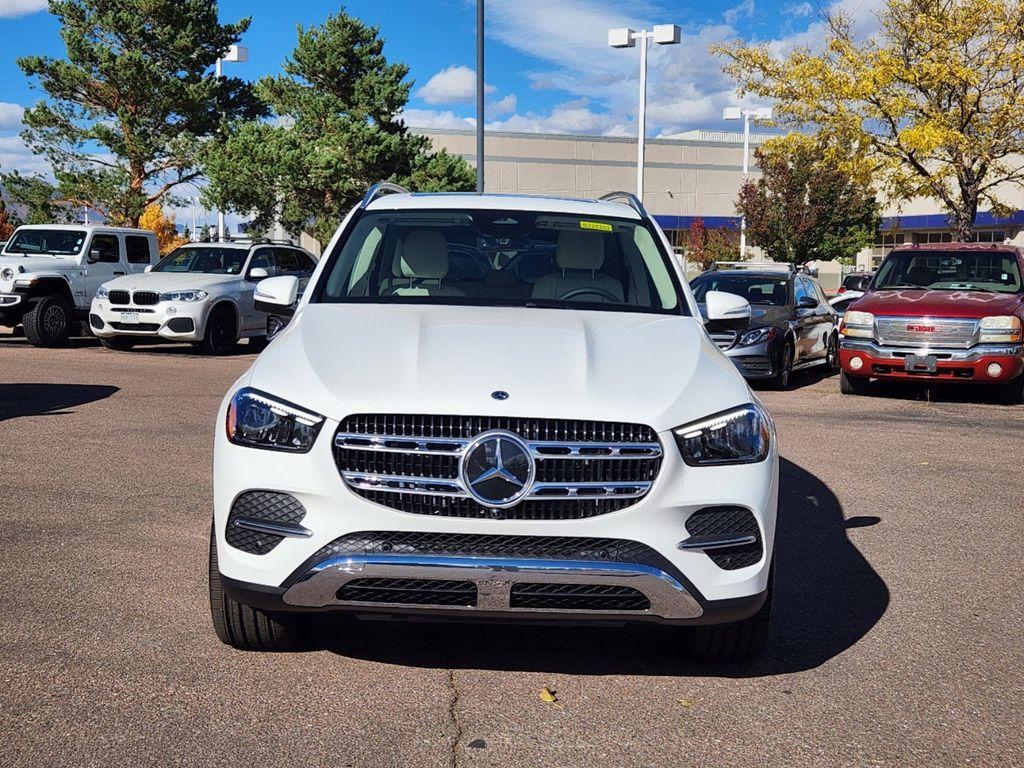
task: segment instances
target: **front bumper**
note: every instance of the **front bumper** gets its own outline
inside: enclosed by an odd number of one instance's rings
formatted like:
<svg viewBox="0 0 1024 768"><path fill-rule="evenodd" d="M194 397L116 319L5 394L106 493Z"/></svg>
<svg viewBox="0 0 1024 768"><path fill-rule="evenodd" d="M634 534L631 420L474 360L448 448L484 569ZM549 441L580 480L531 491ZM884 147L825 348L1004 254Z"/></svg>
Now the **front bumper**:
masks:
<svg viewBox="0 0 1024 768"><path fill-rule="evenodd" d="M211 301L190 302L161 302L155 305L139 307L133 305L123 306L113 306L106 300L94 299L91 305L89 321L93 334L102 338L119 336L160 338L177 341L202 341ZM138 322L122 323L123 313L138 313Z"/></svg>
<svg viewBox="0 0 1024 768"><path fill-rule="evenodd" d="M741 466L692 468L683 464L669 432L658 436L667 449L659 475L647 496L628 508L588 518L567 520L505 520L446 517L402 512L375 504L352 493L341 479L331 446L338 423L327 420L311 453L298 455L247 448L229 443L223 429L225 414L222 406L214 445L214 514L221 579L228 593L243 603L268 610L301 611L341 610L460 617L652 621L683 624L722 623L754 614L764 601L773 548L778 489L778 458L775 448L765 462ZM323 555L337 539L365 531L544 538L557 537L611 539L645 545L657 554L657 562L525 557L517 553L437 555L372 551ZM292 495L305 508L301 535L288 536L266 554L250 554L226 543L225 532L232 505L240 495L257 488ZM764 552L756 563L730 570L717 566L704 549L687 547L686 520L697 510L716 505L734 505L750 510L757 521ZM351 604L338 595L348 582L368 578L472 581L477 600L472 606L428 606ZM641 611L572 610L516 607L510 595L517 584L541 583L632 587L647 597L650 607Z"/></svg>
<svg viewBox="0 0 1024 768"><path fill-rule="evenodd" d="M904 380L917 379L999 383L1011 380L1024 374L1024 348L1020 345L976 345L968 349L882 346L871 340L843 338L840 345L840 364L843 371L850 375L875 378ZM936 359L936 372L905 370L905 361L908 355L934 355ZM987 370L993 362L1000 366L1000 373L994 376ZM855 369L851 363L857 357L861 365Z"/></svg>
<svg viewBox="0 0 1024 768"><path fill-rule="evenodd" d="M748 379L766 379L776 375L780 366L780 350L779 345L770 341L753 345L740 347L736 346L724 351L725 355L732 361L742 375Z"/></svg>

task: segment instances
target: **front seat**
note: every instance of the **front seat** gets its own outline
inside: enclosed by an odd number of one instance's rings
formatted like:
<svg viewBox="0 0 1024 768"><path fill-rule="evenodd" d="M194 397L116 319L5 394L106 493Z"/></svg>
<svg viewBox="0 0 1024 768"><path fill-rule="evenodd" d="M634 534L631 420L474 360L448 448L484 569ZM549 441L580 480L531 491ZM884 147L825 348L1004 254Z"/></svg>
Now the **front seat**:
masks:
<svg viewBox="0 0 1024 768"><path fill-rule="evenodd" d="M610 276L598 272L605 262L605 237L600 233L585 231L561 231L558 237L556 248L556 264L561 270L541 276L535 283L532 294L533 299L559 300L578 291L579 298L585 301L610 302L612 297L619 303L625 302L622 284ZM582 294L583 289L599 289L599 294Z"/></svg>
<svg viewBox="0 0 1024 768"><path fill-rule="evenodd" d="M935 281L937 276L936 271L926 265L918 264L909 269L907 273L907 281L912 284L926 287Z"/></svg>
<svg viewBox="0 0 1024 768"><path fill-rule="evenodd" d="M397 244L392 266L393 277L382 286L382 295L399 296L465 296L464 292L456 288L443 285L443 280L448 276L450 261L446 241L441 233L431 230L411 230Z"/></svg>

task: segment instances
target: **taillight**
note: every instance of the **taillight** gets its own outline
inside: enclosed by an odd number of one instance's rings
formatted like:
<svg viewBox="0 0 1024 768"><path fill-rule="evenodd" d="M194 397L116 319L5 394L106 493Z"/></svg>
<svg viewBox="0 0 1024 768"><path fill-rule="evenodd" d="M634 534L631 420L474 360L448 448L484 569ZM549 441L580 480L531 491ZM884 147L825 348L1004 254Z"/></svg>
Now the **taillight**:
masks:
<svg viewBox="0 0 1024 768"><path fill-rule="evenodd" d="M847 288L844 286L840 286L840 288L838 290L837 294L841 294L845 292L846 292Z"/></svg>

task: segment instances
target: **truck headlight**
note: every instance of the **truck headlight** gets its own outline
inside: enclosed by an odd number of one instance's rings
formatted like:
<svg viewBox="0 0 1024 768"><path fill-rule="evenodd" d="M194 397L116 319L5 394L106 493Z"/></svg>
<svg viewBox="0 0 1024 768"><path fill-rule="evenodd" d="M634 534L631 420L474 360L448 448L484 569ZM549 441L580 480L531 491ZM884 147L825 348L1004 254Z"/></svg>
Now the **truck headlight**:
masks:
<svg viewBox="0 0 1024 768"><path fill-rule="evenodd" d="M236 444L257 448L303 453L308 452L312 447L324 421L323 417L254 389L246 387L236 393L229 404L226 427L228 439Z"/></svg>
<svg viewBox="0 0 1024 768"><path fill-rule="evenodd" d="M674 435L685 463L691 466L705 466L755 463L764 460L769 452L772 436L771 420L756 404L751 403L675 429Z"/></svg>
<svg viewBox="0 0 1024 768"><path fill-rule="evenodd" d="M96 299L108 299L109 295L109 289L105 285L101 285L97 290L95 296Z"/></svg>
<svg viewBox="0 0 1024 768"><path fill-rule="evenodd" d="M980 330L979 343L1016 343L1021 341L1022 335L1022 326L1020 318L1013 316L989 316L981 319L979 328Z"/></svg>
<svg viewBox="0 0 1024 768"><path fill-rule="evenodd" d="M16 271L14 267L5 267L0 273L0 279L7 281L12 281L16 275L22 270L20 266Z"/></svg>
<svg viewBox="0 0 1024 768"><path fill-rule="evenodd" d="M843 317L841 324L840 331L845 336L849 337L874 338L874 314L860 311L847 311Z"/></svg>
<svg viewBox="0 0 1024 768"><path fill-rule="evenodd" d="M202 290L183 290L164 293L160 293L160 300L170 302L194 302L201 301L207 298L209 294Z"/></svg>
<svg viewBox="0 0 1024 768"><path fill-rule="evenodd" d="M742 334L737 342L737 346L750 346L770 341L774 338L777 333L775 327L761 327L749 330Z"/></svg>

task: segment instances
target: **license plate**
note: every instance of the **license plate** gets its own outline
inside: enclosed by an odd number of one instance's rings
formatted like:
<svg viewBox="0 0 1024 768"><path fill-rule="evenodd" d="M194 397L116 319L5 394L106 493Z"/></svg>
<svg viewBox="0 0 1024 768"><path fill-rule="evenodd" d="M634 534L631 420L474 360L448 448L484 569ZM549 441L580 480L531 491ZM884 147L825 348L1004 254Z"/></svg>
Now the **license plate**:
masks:
<svg viewBox="0 0 1024 768"><path fill-rule="evenodd" d="M122 323L131 324L138 324L140 321L140 314L137 312L122 312L120 316Z"/></svg>
<svg viewBox="0 0 1024 768"><path fill-rule="evenodd" d="M916 372L937 373L937 359L935 355L908 355L905 359L905 370L909 372Z"/></svg>

